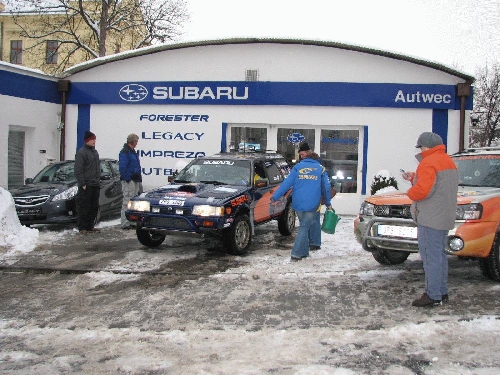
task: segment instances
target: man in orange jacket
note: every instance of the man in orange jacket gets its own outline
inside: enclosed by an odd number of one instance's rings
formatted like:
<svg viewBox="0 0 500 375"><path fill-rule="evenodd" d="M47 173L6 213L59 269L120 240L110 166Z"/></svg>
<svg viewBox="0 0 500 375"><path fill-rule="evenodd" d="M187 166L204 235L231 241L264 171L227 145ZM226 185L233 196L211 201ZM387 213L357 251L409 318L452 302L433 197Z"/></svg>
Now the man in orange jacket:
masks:
<svg viewBox="0 0 500 375"><path fill-rule="evenodd" d="M442 304L448 300L448 261L445 249L448 231L454 227L456 215L458 183L458 172L455 164L446 152L442 139L438 134L430 132L424 132L418 138L416 147L422 151L416 155L419 164L415 173L407 172L403 174L403 178L411 182L412 186L407 193L408 197L413 201L411 211L413 219L417 225L417 232L419 251L422 259L425 276L425 293L411 304L418 307L430 307Z"/></svg>

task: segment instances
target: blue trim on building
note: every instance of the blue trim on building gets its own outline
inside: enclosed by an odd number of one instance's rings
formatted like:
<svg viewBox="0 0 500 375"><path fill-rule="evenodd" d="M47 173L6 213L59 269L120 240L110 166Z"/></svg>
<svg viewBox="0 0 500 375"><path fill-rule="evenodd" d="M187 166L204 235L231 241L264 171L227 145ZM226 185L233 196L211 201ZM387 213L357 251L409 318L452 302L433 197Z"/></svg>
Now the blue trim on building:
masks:
<svg viewBox="0 0 500 375"><path fill-rule="evenodd" d="M135 83L119 82L73 82L68 98L68 104L117 104L140 105L154 104L227 105L270 105L315 106L369 107L408 108L427 108L460 110L460 98L456 96L456 85L420 84L326 82L279 82L203 81L199 82L177 81L175 82L139 82ZM472 95L467 98L466 109L472 109Z"/></svg>
<svg viewBox="0 0 500 375"><path fill-rule="evenodd" d="M84 135L87 130L90 130L90 113L91 105L78 105L77 126L77 141L75 153L84 143Z"/></svg>
<svg viewBox="0 0 500 375"><path fill-rule="evenodd" d="M14 97L47 102L57 104L61 104L61 96L58 90L58 84L56 81L52 81L31 76L2 70L0 70L0 95L5 95Z"/></svg>
<svg viewBox="0 0 500 375"><path fill-rule="evenodd" d="M362 195L366 195L367 183L367 172L368 144L368 126L364 126L363 129L363 154L362 175L362 179L361 183L362 183L361 193Z"/></svg>
<svg viewBox="0 0 500 375"><path fill-rule="evenodd" d="M224 122L222 124L221 147L221 152L227 152L227 132L228 124Z"/></svg>
<svg viewBox="0 0 500 375"><path fill-rule="evenodd" d="M432 112L432 131L440 135L443 140L443 142L447 147L448 131L448 110L442 110L434 109Z"/></svg>

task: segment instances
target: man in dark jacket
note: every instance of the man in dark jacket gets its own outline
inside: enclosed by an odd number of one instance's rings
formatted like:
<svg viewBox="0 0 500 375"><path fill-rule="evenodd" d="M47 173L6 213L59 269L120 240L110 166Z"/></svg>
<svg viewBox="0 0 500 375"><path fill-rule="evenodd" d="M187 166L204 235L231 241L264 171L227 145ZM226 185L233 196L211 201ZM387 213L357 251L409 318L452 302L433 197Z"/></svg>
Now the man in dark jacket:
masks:
<svg viewBox="0 0 500 375"><path fill-rule="evenodd" d="M86 131L84 137L84 144L77 152L75 156L75 174L78 185L77 208L78 214L78 228L81 233L93 232L94 231L100 231L94 227L99 207L100 181L100 165L99 154L95 148L96 138L95 134L90 131Z"/></svg>
<svg viewBox="0 0 500 375"><path fill-rule="evenodd" d="M131 229L132 227L131 223L125 218L125 211L129 200L140 192L142 182L141 167L138 153L134 150L137 145L139 137L133 133L128 135L127 140L119 154L119 169L121 178L123 197L121 215L121 225L122 229Z"/></svg>
<svg viewBox="0 0 500 375"><path fill-rule="evenodd" d="M420 162L415 173L411 172L405 172L402 177L411 182L412 186L407 193L408 197L412 200L411 214L417 226L418 247L422 259L425 276L425 291L421 297L413 301L412 305L419 307L430 307L438 305L448 300L448 260L445 251L445 247L448 231L454 227L457 207L458 175L457 167L453 161L447 154L442 139L438 134L430 132L424 132L418 138L416 147L421 151L416 157Z"/></svg>

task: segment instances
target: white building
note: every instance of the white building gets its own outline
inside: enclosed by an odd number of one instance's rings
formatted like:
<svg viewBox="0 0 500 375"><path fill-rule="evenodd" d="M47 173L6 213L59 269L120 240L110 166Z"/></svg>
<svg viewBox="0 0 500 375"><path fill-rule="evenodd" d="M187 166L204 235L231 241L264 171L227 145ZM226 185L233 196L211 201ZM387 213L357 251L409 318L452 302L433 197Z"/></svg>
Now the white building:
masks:
<svg viewBox="0 0 500 375"><path fill-rule="evenodd" d="M42 131L55 139L47 154L59 156L57 137L58 111L65 120L63 158L72 159L77 148L81 146L84 132L89 129L97 135L96 147L102 157L116 158L128 134L135 133L140 137L139 146L145 188L164 184L175 169L198 156L239 149L275 150L290 159L295 159L299 141L307 141L313 150L321 156L339 192L333 203L339 214L356 214L363 195L369 195L374 174L383 169L397 177L401 189L405 190L404 181L399 178L399 169L415 170L415 142L422 131L434 131L442 136L451 154L468 144L466 137L469 112L472 108L472 97L469 93L474 77L439 64L393 53L337 43L283 39L231 39L157 46L92 60L69 69L59 83L59 96L67 94L67 102L52 110L53 126ZM34 142L31 151L42 149L40 136L26 134L27 142ZM23 104L12 97L14 112L21 115ZM40 116L36 113L30 126L36 128ZM25 168L25 178L35 168ZM0 88L0 101L7 95ZM26 166L33 161L25 157ZM5 123L10 127L15 121Z"/></svg>
<svg viewBox="0 0 500 375"><path fill-rule="evenodd" d="M41 169L49 163L60 158L60 134L61 97L58 91L58 79L47 75L39 71L25 68L5 62L0 62L0 150L1 154L0 173L0 187L7 189L22 185L26 177L32 177Z"/></svg>

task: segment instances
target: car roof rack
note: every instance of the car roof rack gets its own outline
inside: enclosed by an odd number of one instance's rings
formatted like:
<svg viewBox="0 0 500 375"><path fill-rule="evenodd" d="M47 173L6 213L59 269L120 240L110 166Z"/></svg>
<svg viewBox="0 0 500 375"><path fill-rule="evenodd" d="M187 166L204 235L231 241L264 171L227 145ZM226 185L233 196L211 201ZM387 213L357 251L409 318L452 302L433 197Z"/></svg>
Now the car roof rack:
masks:
<svg viewBox="0 0 500 375"><path fill-rule="evenodd" d="M467 148L462 151L455 153L456 154L470 153L474 152L489 151L500 151L500 146L488 146L484 147L479 147L471 148Z"/></svg>

